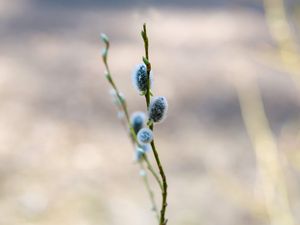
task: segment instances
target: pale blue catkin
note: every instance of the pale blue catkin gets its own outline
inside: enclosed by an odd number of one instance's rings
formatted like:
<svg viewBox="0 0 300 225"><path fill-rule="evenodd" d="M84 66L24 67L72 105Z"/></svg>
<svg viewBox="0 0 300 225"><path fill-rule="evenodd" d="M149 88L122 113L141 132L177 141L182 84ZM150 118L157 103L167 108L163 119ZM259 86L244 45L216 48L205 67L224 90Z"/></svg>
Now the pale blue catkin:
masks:
<svg viewBox="0 0 300 225"><path fill-rule="evenodd" d="M143 128L138 132L137 137L139 144L143 145L148 144L153 140L153 135L152 131L148 128Z"/></svg>
<svg viewBox="0 0 300 225"><path fill-rule="evenodd" d="M135 161L137 161L141 160L145 152L141 147L136 147L135 152Z"/></svg>
<svg viewBox="0 0 300 225"><path fill-rule="evenodd" d="M146 118L146 114L143 112L138 111L136 112L135 112L131 115L130 122L136 134L138 133L140 129L141 129L145 126Z"/></svg>
<svg viewBox="0 0 300 225"><path fill-rule="evenodd" d="M144 93L147 91L148 79L147 72L147 68L145 64L143 62L142 64L138 64L135 68L132 74L132 82L136 90L140 93ZM152 85L152 78L153 76L151 71L150 74L150 89Z"/></svg>
<svg viewBox="0 0 300 225"><path fill-rule="evenodd" d="M166 118L168 109L168 104L166 98L162 96L158 96L153 98L152 98L151 102L150 102L148 114L149 118L149 120L155 123L159 123L163 121Z"/></svg>

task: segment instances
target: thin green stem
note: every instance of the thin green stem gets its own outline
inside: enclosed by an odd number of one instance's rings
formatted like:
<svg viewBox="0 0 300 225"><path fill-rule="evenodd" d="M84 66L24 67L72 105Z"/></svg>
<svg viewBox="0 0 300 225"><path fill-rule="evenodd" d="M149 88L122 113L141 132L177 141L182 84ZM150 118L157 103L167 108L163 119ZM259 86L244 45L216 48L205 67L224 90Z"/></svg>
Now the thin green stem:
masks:
<svg viewBox="0 0 300 225"><path fill-rule="evenodd" d="M143 180L147 191L152 205L152 208L150 208L154 211L159 223L159 215L157 207L155 200L154 193L150 186L148 176L144 168L143 161L139 160L138 162L140 166L140 169L146 173L143 176ZM154 170L151 164L148 159L146 154L144 154L143 157L144 161L146 164L148 169L157 181L159 184L162 189L162 185L160 180L158 176ZM127 130L128 125L127 121L123 120L122 119L122 124L123 124L125 129ZM134 147L135 144L135 140L129 135L130 138ZM123 109L119 107L119 104L116 104L118 110L122 110Z"/></svg>
<svg viewBox="0 0 300 225"><path fill-rule="evenodd" d="M151 200L152 208L152 209L155 213L156 217L159 223L159 215L155 200L154 193L151 188L150 185L148 177L146 173L141 176L143 176L143 180L148 192L150 200ZM142 171L145 171L143 163L140 163L140 167Z"/></svg>
<svg viewBox="0 0 300 225"><path fill-rule="evenodd" d="M147 156L147 155L144 154L143 156L144 160L146 163L147 167L150 172L152 172L153 175L159 185L161 190L163 190L163 185L159 177L155 172Z"/></svg>
<svg viewBox="0 0 300 225"><path fill-rule="evenodd" d="M102 54L102 57L105 67L106 70L105 75L108 81L111 85L116 94L118 100L125 115L126 121L128 125L130 132L135 142L138 144L136 134L130 122L129 114L128 112L126 100L122 97L119 90L112 77L109 66L107 61L107 57L109 48L110 45L107 37L105 35L105 40L103 37L102 40L103 40L105 44L105 48Z"/></svg>
<svg viewBox="0 0 300 225"><path fill-rule="evenodd" d="M144 56L143 60L147 68L147 89L145 95L147 107L148 109L150 102L150 79L151 63L149 61L149 42L147 34L146 24L143 24L143 29L141 33L144 42L145 52L145 58Z"/></svg>
<svg viewBox="0 0 300 225"><path fill-rule="evenodd" d="M150 171L155 179L159 185L161 190L163 190L163 186L159 176L158 175L153 168L146 154L143 154L143 159L145 162L149 171ZM132 141L133 145L137 142L137 138L134 129L132 133L131 131L131 135L130 137ZM129 125L128 125L127 121L123 120L122 121L125 128L126 130L128 126L131 126ZM118 110L122 110L122 108L120 108L119 104L116 104L116 105L118 109ZM141 162L140 160L139 162Z"/></svg>
<svg viewBox="0 0 300 225"><path fill-rule="evenodd" d="M157 164L162 181L162 202L160 214L160 218L159 225L166 225L167 223L167 219L165 219L165 215L167 206L167 190L168 186L166 176L158 153L156 149L154 140L152 140L151 145L155 160ZM145 52L145 56L143 60L147 67L147 89L145 97L146 101L147 109L149 109L150 101L150 78L151 64L149 60L149 43L147 35L146 24L143 24L143 29L141 33L144 42ZM154 125L153 124L150 124L149 127L153 132Z"/></svg>
<svg viewBox="0 0 300 225"><path fill-rule="evenodd" d="M168 186L166 176L164 172L164 170L161 163L158 153L156 149L154 141L152 141L151 144L155 159L157 163L157 165L159 169L160 174L162 178L163 183L162 198L162 203L160 215L160 225L166 225L167 223L167 219L165 219L165 215L167 204L167 190Z"/></svg>

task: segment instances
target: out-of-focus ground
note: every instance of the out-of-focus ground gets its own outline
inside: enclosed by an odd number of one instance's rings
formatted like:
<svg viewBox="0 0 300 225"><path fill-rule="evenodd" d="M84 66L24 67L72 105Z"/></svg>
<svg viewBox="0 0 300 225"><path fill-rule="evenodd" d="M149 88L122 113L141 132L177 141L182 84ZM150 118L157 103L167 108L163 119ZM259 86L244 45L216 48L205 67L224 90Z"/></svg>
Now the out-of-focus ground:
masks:
<svg viewBox="0 0 300 225"><path fill-rule="evenodd" d="M156 141L169 181L169 204L167 216L171 225L232 225L236 224L259 225L269 224L267 217L252 212L247 206L251 205L253 197L247 200L238 190L260 199L261 191L256 188L257 174L255 155L244 125L234 83L247 89L248 81L255 78L261 89L267 115L281 152L296 153L299 149L299 117L300 107L298 86L280 64L274 53L275 44L271 37L265 19L262 3L258 1L189 1L185 3L168 1L133 2L61 1L0 0L0 219L0 225L88 225L111 224L151 225L157 223L150 211L150 204L137 168L133 161L132 146L118 118L108 92L109 86L103 76L104 69L100 55L101 43L98 35L103 32L110 36L111 44L109 60L115 80L127 98L131 112L144 109L144 99L137 94L131 84L130 74L135 64L140 63L143 52L143 45L140 35L142 23L147 22L150 41L150 57L153 67L155 83L153 93L168 97L170 108L167 120L155 128ZM286 176L294 216L300 221L299 162L297 154L285 160L289 169ZM288 12L297 12L297 2L289 1ZM298 24L295 14L289 14L297 35Z"/></svg>

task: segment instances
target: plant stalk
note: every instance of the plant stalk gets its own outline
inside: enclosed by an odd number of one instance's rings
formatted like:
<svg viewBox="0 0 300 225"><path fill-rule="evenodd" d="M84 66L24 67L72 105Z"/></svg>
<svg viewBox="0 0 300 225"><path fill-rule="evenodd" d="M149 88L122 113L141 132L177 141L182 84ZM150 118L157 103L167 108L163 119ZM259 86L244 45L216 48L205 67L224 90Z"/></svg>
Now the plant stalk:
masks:
<svg viewBox="0 0 300 225"><path fill-rule="evenodd" d="M167 219L165 219L165 215L167 206L167 190L168 186L166 177L158 152L157 152L154 140L152 140L151 145L155 160L157 164L162 181L162 202L160 214L160 218L159 225L166 225L167 223ZM143 24L143 29L141 33L144 42L145 52L145 56L143 60L146 65L147 69L147 90L145 96L147 108L149 111L150 99L150 78L151 64L149 60L149 43L147 35L146 24ZM154 126L154 125L150 123L149 127L153 132Z"/></svg>
<svg viewBox="0 0 300 225"><path fill-rule="evenodd" d="M132 137L133 142L139 145L138 143L136 134L130 122L130 120L127 105L125 100L121 95L118 88L115 83L111 75L109 67L107 60L108 50L110 45L108 39L103 39L103 40L105 44L105 48L103 53L102 56L103 61L105 66L106 72L105 74L108 81L111 85L116 94L117 97L121 107L120 109L124 112L126 120L125 122L129 128ZM152 204L152 209L155 213L158 220L159 220L159 215L157 207L155 201L154 193L151 188L149 182L147 174L144 175L143 178L150 200ZM161 188L162 184L157 174L154 170L150 162L145 154L143 156L144 161L146 164L148 169L154 177L155 179L158 183ZM140 168L144 170L144 168L143 161L139 161L140 167Z"/></svg>

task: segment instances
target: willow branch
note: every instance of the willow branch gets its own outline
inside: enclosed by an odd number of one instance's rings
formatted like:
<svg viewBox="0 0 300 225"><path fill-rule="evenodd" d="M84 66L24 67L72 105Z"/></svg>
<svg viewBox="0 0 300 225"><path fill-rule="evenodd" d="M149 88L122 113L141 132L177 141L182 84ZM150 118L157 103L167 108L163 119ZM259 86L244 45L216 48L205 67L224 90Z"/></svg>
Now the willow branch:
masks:
<svg viewBox="0 0 300 225"><path fill-rule="evenodd" d="M107 60L108 52L110 44L108 39L106 35L102 35L101 37L104 43L105 43L105 47L102 54L102 58L105 66L106 71L105 72L105 76L115 92L122 111L124 112L127 125L128 126L134 142L135 143L139 145L137 139L136 134L130 122L130 120L127 106L126 101L121 95L117 86L114 81L112 76L110 70ZM154 194L149 184L148 177L146 173L143 177L144 182L152 204L152 208L155 212L157 216L158 214L157 207L155 201ZM146 155L144 155L143 158L150 172L161 187L161 182L158 176L154 170L148 159ZM139 161L140 166L143 170L144 167L143 162Z"/></svg>
<svg viewBox="0 0 300 225"><path fill-rule="evenodd" d="M166 225L167 223L167 219L165 219L165 216L167 204L167 190L168 186L166 176L160 159L157 151L156 148L154 140L152 140L151 145L155 160L157 164L162 180L162 202L160 214L160 220L159 225ZM145 96L147 108L148 110L149 108L151 91L150 93L150 80L151 64L149 60L149 44L146 27L146 24L143 24L143 29L141 33L144 42L145 52L145 57L143 57L143 60L146 65L147 69L147 90ZM150 123L149 127L153 132L154 125Z"/></svg>

